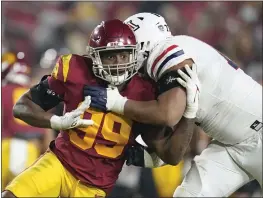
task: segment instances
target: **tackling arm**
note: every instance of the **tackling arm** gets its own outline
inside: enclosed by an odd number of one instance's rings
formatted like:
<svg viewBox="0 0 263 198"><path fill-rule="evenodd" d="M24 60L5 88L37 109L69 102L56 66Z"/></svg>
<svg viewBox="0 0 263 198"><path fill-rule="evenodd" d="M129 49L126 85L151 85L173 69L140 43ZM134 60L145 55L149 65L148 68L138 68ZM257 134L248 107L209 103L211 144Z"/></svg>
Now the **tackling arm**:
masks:
<svg viewBox="0 0 263 198"><path fill-rule="evenodd" d="M141 101L129 100L125 97L121 96L117 88L115 87L107 88L91 86L84 86L84 96L92 96L91 107L97 108L104 111L112 111L119 114L125 115L126 117L139 122L147 124L161 125L163 126L174 127L179 121L186 110L186 95L185 90L181 87L182 83L178 81L178 77L182 77L177 74L177 70L183 67L187 64L192 65L194 63L190 58L172 67L163 74L158 83L160 85L159 91L159 95L157 100L147 101ZM168 79L169 83L165 83Z"/></svg>
<svg viewBox="0 0 263 198"><path fill-rule="evenodd" d="M140 101L128 100L125 104L124 111L124 115L134 120L139 121L143 123L160 125L172 127L178 123L182 116L186 106L186 96L185 91L181 88L174 88L160 95L156 100L150 101L144 102L146 101Z"/></svg>
<svg viewBox="0 0 263 198"><path fill-rule="evenodd" d="M178 123L172 127L168 126L161 128L156 127L151 129L146 130L142 133L142 137L151 149L153 147L154 152L166 163L175 165L179 163L183 157L188 147L192 137L195 126L195 118L198 107L198 102L200 90L200 84L197 75L196 65L192 65L192 71L187 64L186 69L189 75L188 76L180 71L179 72L182 77L185 81L177 79L180 84L186 88L187 92L187 107L182 117Z"/></svg>
<svg viewBox="0 0 263 198"><path fill-rule="evenodd" d="M180 162L189 145L193 132L196 114L198 107L198 102L200 90L200 84L197 75L196 65L192 64L192 71L185 60L184 62L171 68L170 71L175 70L185 65L188 75L187 75L180 70L177 71L182 78L177 78L177 72L167 72L167 76L163 77L168 77L169 83L163 83L170 85L161 87L161 93L157 101L143 102L134 101L130 100L126 101L127 105L125 105L124 115L132 119L137 120L142 123L150 123L153 125L162 127L159 132L152 130L143 130L143 137L149 131L149 135L145 138L150 146L164 162L171 164L176 164ZM88 92L87 94L98 97L93 98L94 106L99 108L100 101L106 100L107 96L111 98L123 98L115 89L112 94L102 89L94 87L96 88L87 88ZM187 96L184 90L178 86L177 82L186 88ZM114 104L120 104L117 99ZM120 109L119 107L117 112L121 112ZM104 94L105 98L101 99ZM115 97L111 96L115 93ZM113 101L112 99L107 101Z"/></svg>
<svg viewBox="0 0 263 198"><path fill-rule="evenodd" d="M139 101L129 100L125 103L124 110L124 115L136 121L148 124L153 124L174 127L179 121L181 119L186 107L186 95L185 90L181 87L175 87L165 92L158 96L157 100L151 101ZM179 69L183 67L187 64L192 65L194 61L188 59L175 66L171 67L167 72Z"/></svg>

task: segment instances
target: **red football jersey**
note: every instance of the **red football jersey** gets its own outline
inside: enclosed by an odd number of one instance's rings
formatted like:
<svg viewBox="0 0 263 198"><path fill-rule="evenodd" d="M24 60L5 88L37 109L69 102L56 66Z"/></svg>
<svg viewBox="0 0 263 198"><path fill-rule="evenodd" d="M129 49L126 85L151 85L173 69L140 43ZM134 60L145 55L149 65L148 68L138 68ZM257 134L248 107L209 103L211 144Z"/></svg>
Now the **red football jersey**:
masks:
<svg viewBox="0 0 263 198"><path fill-rule="evenodd" d="M45 130L41 128L37 128L29 125L24 122L23 121L13 117L13 107L16 102L29 88L25 87L15 84L8 84L2 87L2 138L9 138L13 137L16 133L18 133L26 135L26 133L30 133L31 137L33 134L42 134L46 131Z"/></svg>
<svg viewBox="0 0 263 198"><path fill-rule="evenodd" d="M82 116L86 119L92 119L95 124L86 128L80 128L61 131L55 141L55 146L51 148L65 167L70 172L83 183L97 187L109 192L115 183L121 170L125 160L124 155L126 149L129 144L134 144L136 134L140 131L134 131L135 128L138 129L138 123L134 123L133 121L111 112L105 113L92 109L88 109ZM77 108L84 99L83 92L84 85L98 86L101 81L92 74L92 61L88 58L81 56L69 54L71 55L65 55L59 58L51 76L48 80L50 88L58 94L64 99L64 113L69 112ZM151 83L136 75L130 81L121 93L123 96L127 96L131 99L144 101L155 99L155 91Z"/></svg>

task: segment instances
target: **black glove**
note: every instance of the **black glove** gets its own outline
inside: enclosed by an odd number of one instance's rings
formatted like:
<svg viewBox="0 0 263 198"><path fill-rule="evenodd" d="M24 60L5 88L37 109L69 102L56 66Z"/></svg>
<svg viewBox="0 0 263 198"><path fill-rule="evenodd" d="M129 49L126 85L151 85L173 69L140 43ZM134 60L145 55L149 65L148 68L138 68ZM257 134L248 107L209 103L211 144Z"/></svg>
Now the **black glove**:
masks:
<svg viewBox="0 0 263 198"><path fill-rule="evenodd" d="M126 157L126 165L128 166L132 165L141 167L145 167L144 158L144 149L145 151L144 147L138 144L134 145L133 145L129 147L128 148L126 151L125 155Z"/></svg>

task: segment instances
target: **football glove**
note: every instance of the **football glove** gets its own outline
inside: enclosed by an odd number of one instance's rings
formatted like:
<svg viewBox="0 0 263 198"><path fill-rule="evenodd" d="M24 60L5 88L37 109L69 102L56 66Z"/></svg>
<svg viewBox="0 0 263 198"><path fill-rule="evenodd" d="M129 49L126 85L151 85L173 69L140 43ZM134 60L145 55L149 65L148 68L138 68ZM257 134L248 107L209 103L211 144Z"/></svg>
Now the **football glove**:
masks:
<svg viewBox="0 0 263 198"><path fill-rule="evenodd" d="M165 164L154 152L150 152L143 146L139 144L138 144L131 146L127 149L125 154L126 158L126 165L129 166L131 165L141 167L150 168L154 168L159 167L165 165Z"/></svg>
<svg viewBox="0 0 263 198"><path fill-rule="evenodd" d="M66 130L72 128L80 127L82 128L87 127L94 124L92 120L82 119L80 117L89 107L90 106L91 98L89 97L85 97L85 99L80 106L76 109L70 112L69 112L62 116L53 115L50 120L51 128L57 130Z"/></svg>
<svg viewBox="0 0 263 198"><path fill-rule="evenodd" d="M84 96L91 96L91 102L90 106L94 108L96 108L103 111L112 111L122 115L124 114L124 108L125 104L128 99L125 97L121 96L119 92L117 87L113 87L107 88L91 86L85 86L84 89Z"/></svg>
<svg viewBox="0 0 263 198"><path fill-rule="evenodd" d="M201 85L198 78L197 72L197 68L196 64L192 64L192 69L190 69L189 65L185 65L185 68L188 74L188 75L181 70L179 68L178 73L181 77L182 78L177 78L178 83L179 83L184 87L186 88L187 100L186 110L184 112L183 116L190 119L193 118L195 118L198 110L198 107L199 97L201 89Z"/></svg>

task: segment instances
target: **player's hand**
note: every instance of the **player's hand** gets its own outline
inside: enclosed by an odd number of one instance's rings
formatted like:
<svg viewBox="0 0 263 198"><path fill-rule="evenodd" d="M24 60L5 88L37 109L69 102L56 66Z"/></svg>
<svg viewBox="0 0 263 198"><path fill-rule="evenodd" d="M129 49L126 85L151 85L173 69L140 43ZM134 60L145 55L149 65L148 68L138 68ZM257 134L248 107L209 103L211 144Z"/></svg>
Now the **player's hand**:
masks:
<svg viewBox="0 0 263 198"><path fill-rule="evenodd" d="M91 96L91 103L90 105L91 107L99 109L103 111L111 111L115 112L119 114L123 114L124 112L124 106L127 100L127 98L120 95L119 91L118 91L117 87L103 88L104 87L90 86L85 86L84 89L84 96Z"/></svg>
<svg viewBox="0 0 263 198"><path fill-rule="evenodd" d="M64 130L72 128L78 128L76 127L84 128L94 124L94 122L92 120L82 119L80 117L89 107L91 102L91 98L87 96L80 106L76 109L70 112L69 112L62 116L55 116L57 115L52 116L50 120L51 125L51 129L52 128L56 130Z"/></svg>
<svg viewBox="0 0 263 198"><path fill-rule="evenodd" d="M178 73L181 77L182 78L177 78L178 83L179 83L184 87L186 88L187 98L187 104L186 109L183 115L184 117L189 118L195 118L198 110L199 94L200 96L201 86L200 81L199 81L197 73L197 68L196 64L194 64L192 65L192 69L188 66L190 65L185 65L185 68L188 74L188 75L181 70L179 68Z"/></svg>

